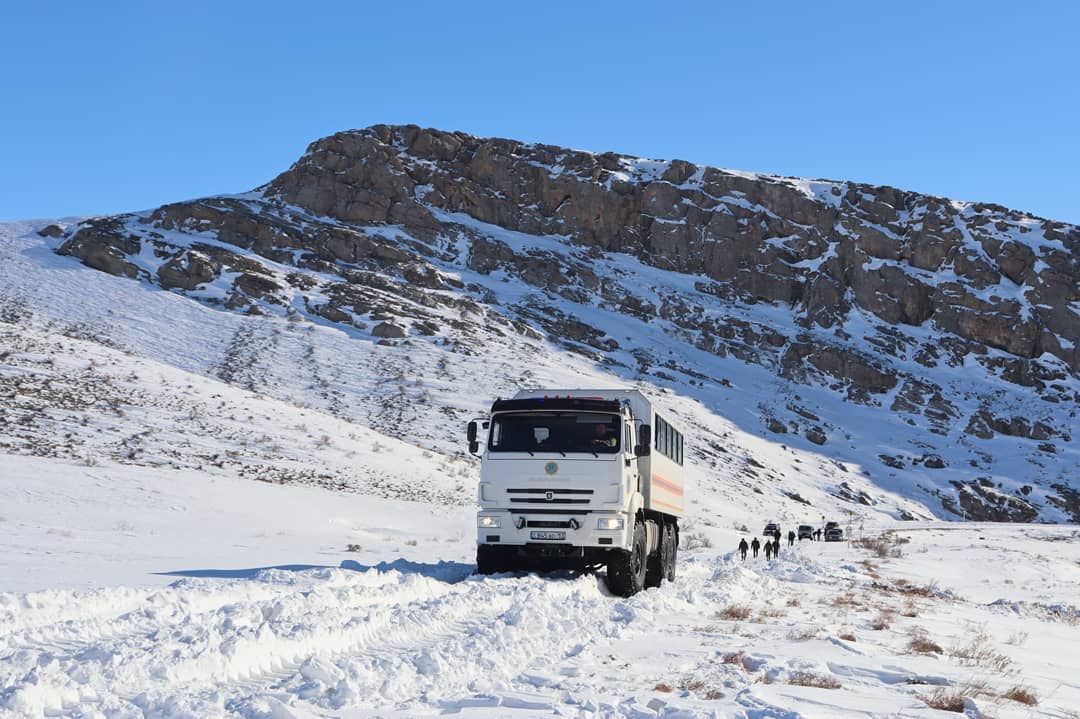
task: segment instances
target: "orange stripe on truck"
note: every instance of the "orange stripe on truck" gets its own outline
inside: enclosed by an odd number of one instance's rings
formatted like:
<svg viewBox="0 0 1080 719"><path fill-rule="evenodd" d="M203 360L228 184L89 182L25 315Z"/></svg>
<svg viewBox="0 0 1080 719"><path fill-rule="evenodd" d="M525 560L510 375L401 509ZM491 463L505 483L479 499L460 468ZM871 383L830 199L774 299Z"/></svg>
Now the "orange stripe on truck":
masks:
<svg viewBox="0 0 1080 719"><path fill-rule="evenodd" d="M651 480L652 484L675 495L683 496L684 492L683 487L675 484L654 473L651 476Z"/></svg>
<svg viewBox="0 0 1080 719"><path fill-rule="evenodd" d="M651 504L662 506L674 510L678 513L684 512L683 507L661 501L660 500L652 499Z"/></svg>

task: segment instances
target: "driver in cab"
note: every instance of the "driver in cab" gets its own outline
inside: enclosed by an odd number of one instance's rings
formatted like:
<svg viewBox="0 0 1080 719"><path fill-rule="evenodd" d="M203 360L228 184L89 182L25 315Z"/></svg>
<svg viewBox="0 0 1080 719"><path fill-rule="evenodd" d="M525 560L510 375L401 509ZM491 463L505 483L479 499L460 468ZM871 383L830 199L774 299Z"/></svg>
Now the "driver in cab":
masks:
<svg viewBox="0 0 1080 719"><path fill-rule="evenodd" d="M617 437L611 424L604 422L594 424L593 436L591 440L591 446L613 448L617 445Z"/></svg>

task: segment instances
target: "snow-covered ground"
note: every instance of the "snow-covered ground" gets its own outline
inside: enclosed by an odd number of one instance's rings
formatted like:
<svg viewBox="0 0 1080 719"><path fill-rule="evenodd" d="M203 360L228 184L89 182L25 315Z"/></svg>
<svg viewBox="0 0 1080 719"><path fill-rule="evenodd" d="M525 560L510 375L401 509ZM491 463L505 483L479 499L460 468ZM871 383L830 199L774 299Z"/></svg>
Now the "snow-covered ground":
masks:
<svg viewBox="0 0 1080 719"><path fill-rule="evenodd" d="M742 533L734 528L705 527L701 536L713 545L682 550L677 581L628 599L612 597L599 576L472 575L473 510L219 477L184 469L87 466L49 459L6 456L2 485L0 626L0 716L144 717L411 717L450 714L485 717L950 717L926 706L925 698L960 696L969 717L1075 717L1080 703L1080 607L1080 532L1076 527L921 523L897 525L878 553L844 543L803 542L782 550L779 560L739 559L732 550ZM1039 702L1029 706L1001 695L1026 698L1023 690ZM864 537L878 536L884 527L862 527Z"/></svg>

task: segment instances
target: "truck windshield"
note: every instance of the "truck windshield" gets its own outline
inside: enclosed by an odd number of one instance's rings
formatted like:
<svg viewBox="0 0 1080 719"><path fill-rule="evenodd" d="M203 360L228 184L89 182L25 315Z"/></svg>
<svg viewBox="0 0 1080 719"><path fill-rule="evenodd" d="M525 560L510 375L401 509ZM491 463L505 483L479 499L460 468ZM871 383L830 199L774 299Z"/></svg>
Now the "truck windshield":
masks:
<svg viewBox="0 0 1080 719"><path fill-rule="evenodd" d="M488 447L489 452L544 452L612 454L619 452L620 438L620 416L613 414L566 412L545 412L541 413L516 413L498 414L493 418Z"/></svg>

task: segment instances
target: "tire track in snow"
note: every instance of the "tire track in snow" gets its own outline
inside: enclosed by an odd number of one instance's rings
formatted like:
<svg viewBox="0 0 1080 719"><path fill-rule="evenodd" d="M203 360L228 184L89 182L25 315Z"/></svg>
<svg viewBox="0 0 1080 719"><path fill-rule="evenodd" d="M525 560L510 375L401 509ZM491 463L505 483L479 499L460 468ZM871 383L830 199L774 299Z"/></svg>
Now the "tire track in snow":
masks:
<svg viewBox="0 0 1080 719"><path fill-rule="evenodd" d="M629 617L623 602L600 591L595 575L568 580L531 576L468 581L457 599L468 610L455 624L438 623L439 631L429 632L420 627L400 628L400 633L383 637L379 642L333 657L313 656L298 667L296 674L234 700L240 707L254 706L269 696L301 698L332 711L351 704L404 706L435 704L452 709L475 699L478 693L487 701L509 706L517 696L536 692L534 671L546 672L578 655L584 647L603 637L617 637L627 628ZM250 683L237 688L250 689Z"/></svg>
<svg viewBox="0 0 1080 719"><path fill-rule="evenodd" d="M102 589L89 592L52 591L21 595L0 595L0 607L8 607L0 615L0 658L11 652L25 649L48 651L54 648L73 651L79 647L148 632L187 621L193 616L214 612L225 606L269 601L309 589L310 580L297 577L296 572L269 569L260 574L260 581L240 580L182 579L165 588L137 589L123 587ZM358 574L352 581L377 589L401 582L399 575L374 568ZM371 602L393 602L395 594L371 594Z"/></svg>
<svg viewBox="0 0 1080 719"><path fill-rule="evenodd" d="M115 691L118 696L137 705L145 715L163 715L182 702L195 715L206 712L224 695L234 705L271 691L280 695L280 687L299 689L304 682L342 676L338 663L385 665L405 656L422 655L460 635L468 635L510 609L515 601L515 592L482 592L484 601L478 601L477 582L463 582L396 605L384 604L369 606L365 614L355 615L349 608L318 600L282 614L271 629L240 637L224 637L218 653L196 654L169 668L165 686L144 694L145 677L160 674L152 664ZM308 624L298 630L293 622L300 610L308 612Z"/></svg>
<svg viewBox="0 0 1080 719"><path fill-rule="evenodd" d="M316 600L335 608L339 618L360 612L378 613L418 598L435 599L456 585L418 575L372 568L364 572L321 570L311 573L268 572L261 581L231 580L225 583L207 580L184 580L167 589L126 596L120 613L112 616L99 605L91 604L91 612L105 618L72 619L69 612L57 625L31 619L31 627L4 640L6 647L0 659L0 706L32 714L62 710L80 702L79 684L106 686L118 698L132 698L150 686L169 686L178 677L190 681L213 676L240 677L253 671L242 666L246 660L258 671L282 662L273 656L260 657L261 643L274 637L269 625L323 621L331 632L334 627L329 611L317 611ZM152 606L125 612L141 596L143 600L158 599ZM100 601L107 600L109 589L93 593ZM128 595L130 590L117 590L118 594ZM78 682L68 676L77 673Z"/></svg>

